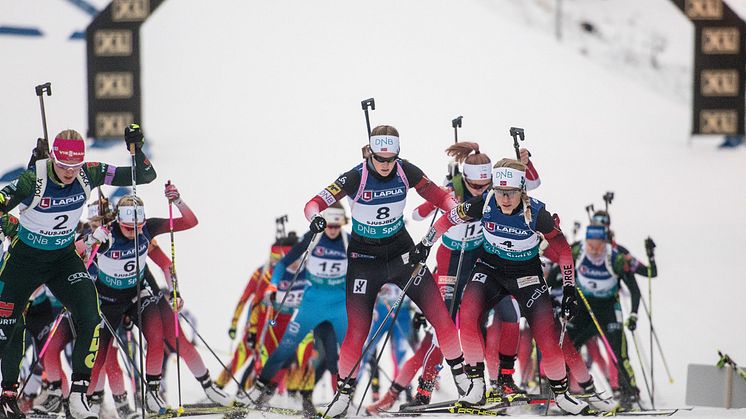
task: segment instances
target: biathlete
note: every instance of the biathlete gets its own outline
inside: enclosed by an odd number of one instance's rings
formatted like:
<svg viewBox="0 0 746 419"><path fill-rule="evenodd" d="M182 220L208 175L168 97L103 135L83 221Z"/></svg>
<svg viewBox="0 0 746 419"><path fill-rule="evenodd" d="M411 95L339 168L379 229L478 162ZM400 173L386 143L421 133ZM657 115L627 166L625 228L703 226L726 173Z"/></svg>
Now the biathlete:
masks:
<svg viewBox="0 0 746 419"><path fill-rule="evenodd" d="M0 404L7 417L15 418L24 417L17 407L17 392L19 367L22 354L23 324L22 312L29 295L44 283L72 314L77 334L73 351L72 384L69 402L71 416L77 419L92 417L86 394L98 347L100 320L96 290L81 259L75 251L74 240L75 231L92 188L102 185L128 186L132 184L132 169L96 162L84 163L85 143L81 135L73 130L64 130L53 139L51 157L36 161L33 169L24 171L19 177L0 191L0 216L20 205L20 225L18 234L11 244L8 257L0 270L0 281L3 285L0 295L0 307L7 321L0 325L0 330L7 340L0 340L0 352L2 356L2 394ZM143 137L140 126L133 124L125 128L125 139L128 150L134 146L136 167L135 182L139 184L148 183L156 179L156 172L141 150Z"/></svg>
<svg viewBox="0 0 746 419"><path fill-rule="evenodd" d="M549 244L544 252L559 260L564 272L564 297L562 303L563 312L571 314L576 310L574 275L571 250L564 236L542 202L529 198L526 192L525 164L513 159L502 159L495 164L492 173L493 187L491 191L463 202L439 218L421 242L413 249L411 259L420 260L426 258L433 243L452 226L469 221L480 220L483 231L483 253L472 270L463 297L460 313L460 330L471 386L459 400L462 405L479 405L485 403L484 346L480 325L488 309L507 296L512 295L518 301L522 314L527 318L543 357L543 365L558 407L571 414L587 413L590 409L587 403L569 394L566 367L559 344L559 334L554 321L551 302L539 258L539 247L543 237Z"/></svg>
<svg viewBox="0 0 746 419"><path fill-rule="evenodd" d="M435 275L442 296L455 318L470 271L482 251L483 236L480 221L475 221L455 225L443 234L436 255L438 269ZM429 404L432 392L435 387L442 357L429 329L423 341L413 356L405 363L401 374L397 375L388 391L380 401L368 407L368 412L372 414L389 409L397 399L400 393L411 382L419 367L423 369L414 399L407 406ZM456 164L461 164L461 170L455 173L446 186L459 204L482 194L492 183L492 165L489 156L480 152L478 144L473 142L459 142L446 148L446 153L454 159ZM501 381L500 386L504 391L517 392L518 390L512 380L512 364L506 365L515 351L502 351L518 340L518 322L521 314L510 297L500 301L496 306L497 314L492 328L488 328L488 341L493 344L502 332L500 351L492 350L495 354L507 352L507 355L501 355L506 373L499 376ZM527 166L527 189L531 190L539 186L541 182L538 173L529 158L531 154L523 147L520 151L521 158ZM413 211L413 219L420 221L430 216L436 209L431 203L425 202ZM460 260L462 269L456 278ZM461 259L461 249L463 243L464 248L463 259Z"/></svg>
<svg viewBox="0 0 746 419"><path fill-rule="evenodd" d="M442 351L451 367L456 385L462 392L468 388L469 382L463 370L463 353L459 344L457 331L430 272L426 266L411 262L409 252L413 242L405 227L403 214L408 189L413 188L424 198L445 211L450 211L456 204L448 191L437 186L415 165L399 158L400 144L399 133L394 127L384 125L374 128L369 139L365 161L340 176L305 205L304 211L313 232L322 232L327 224L320 212L347 195L351 199L352 236L348 249L348 267L346 275L346 306L348 318L348 327L340 354L339 380L342 385L326 412L330 417L344 416L352 397L362 347L368 335L377 294L384 283L394 283L402 289L411 281L406 294L420 309L435 329Z"/></svg>
<svg viewBox="0 0 746 419"><path fill-rule="evenodd" d="M278 372L294 355L299 344L318 325L326 322L331 324L337 337L337 344L340 344L347 328L347 315L344 308L345 296L345 274L347 270L347 258L346 251L350 235L342 230L342 226L348 222L344 209L338 203L322 212L327 224L323 233L307 233L277 265L276 273L273 277L298 260L304 251L308 250L308 257L305 263L305 278L309 283L304 292L303 299L297 311L293 316L276 350L270 355L253 387L248 394L250 401L256 405L263 405L273 395L275 387L272 380ZM304 411L307 415L315 415L316 411L311 399L315 372L312 368L313 374L306 378L311 389L301 389Z"/></svg>

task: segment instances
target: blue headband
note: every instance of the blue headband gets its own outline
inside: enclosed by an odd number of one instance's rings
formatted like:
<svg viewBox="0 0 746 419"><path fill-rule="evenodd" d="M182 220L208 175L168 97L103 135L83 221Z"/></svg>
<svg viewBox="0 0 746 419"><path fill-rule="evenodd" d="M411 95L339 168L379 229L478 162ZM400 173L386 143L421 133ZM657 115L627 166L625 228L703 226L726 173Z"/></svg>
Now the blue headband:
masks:
<svg viewBox="0 0 746 419"><path fill-rule="evenodd" d="M586 239L594 239L607 240L607 231L605 226L597 225L589 225L586 230Z"/></svg>

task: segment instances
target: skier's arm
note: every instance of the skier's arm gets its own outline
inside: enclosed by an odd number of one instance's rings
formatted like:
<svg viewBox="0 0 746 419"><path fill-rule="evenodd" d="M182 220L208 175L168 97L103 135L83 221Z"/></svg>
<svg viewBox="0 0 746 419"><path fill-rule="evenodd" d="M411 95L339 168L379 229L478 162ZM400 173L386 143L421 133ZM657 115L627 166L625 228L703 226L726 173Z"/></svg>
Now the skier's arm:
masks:
<svg viewBox="0 0 746 419"><path fill-rule="evenodd" d="M29 196L33 195L36 178L35 171L27 170L20 174L18 178L13 181L0 190L0 217L14 208Z"/></svg>
<svg viewBox="0 0 746 419"><path fill-rule="evenodd" d="M446 212L451 210L458 204L449 190L441 187L433 182L416 166L406 161L402 161L401 165L410 186L414 187L418 194L436 207Z"/></svg>
<svg viewBox="0 0 746 419"><path fill-rule="evenodd" d="M91 187L104 185L123 186L131 186L132 182L132 172L130 166L118 167L110 164L97 162L90 162L83 165L91 183ZM136 167L135 178L137 184L146 184L152 182L156 177L156 172L151 163L139 148L135 154Z"/></svg>
<svg viewBox="0 0 746 419"><path fill-rule="evenodd" d="M258 282L263 270L261 267L254 271L249 281L234 310L233 316L231 320L231 326L234 330L236 328L241 314L244 308L250 297L256 290Z"/></svg>
<svg viewBox="0 0 746 419"><path fill-rule="evenodd" d="M150 245L148 249L148 255L159 267L162 271L167 285L169 289L173 289L173 279L171 273L172 262L159 245L153 240Z"/></svg>
<svg viewBox="0 0 746 419"><path fill-rule="evenodd" d="M422 221L436 210L436 206L428 201L425 202L413 210L412 216L413 220L418 221Z"/></svg>
<svg viewBox="0 0 746 419"><path fill-rule="evenodd" d="M534 166L532 161L530 160L531 154L527 149L521 148L519 151L520 157L520 161L527 166L526 173L526 190L529 191L533 190L539 187L541 183L538 172Z"/></svg>
<svg viewBox="0 0 746 419"><path fill-rule="evenodd" d="M300 258L305 251L309 246L313 235L310 231L306 233L301 241L292 247L290 251L276 264L270 281L273 285L277 286L283 278L286 269Z"/></svg>
<svg viewBox="0 0 746 419"><path fill-rule="evenodd" d="M637 258L628 253L624 253L619 257L623 257L624 266L623 271L628 272L643 276L648 276L648 266L639 261ZM650 274L651 278L655 278L657 275L657 268L656 264L653 259L650 264Z"/></svg>
<svg viewBox="0 0 746 419"><path fill-rule="evenodd" d="M451 210L446 212L437 219L426 235L424 240L430 243L435 243L447 230L456 225L476 220L481 219L482 215L482 210L484 203L484 199L482 195L474 197L463 203L459 204Z"/></svg>
<svg viewBox="0 0 746 419"><path fill-rule="evenodd" d="M325 209L346 196L355 196L362 176L354 169L341 175L332 183L307 202L304 208L304 214L309 222L311 221Z"/></svg>
<svg viewBox="0 0 746 419"><path fill-rule="evenodd" d="M631 302L631 312L636 314L639 308L641 296L641 292L639 286L636 281L634 274L626 272L621 275L621 279L627 287L630 292Z"/></svg>
<svg viewBox="0 0 746 419"><path fill-rule="evenodd" d="M542 206L537 216L537 221L536 230L542 234L549 245L544 251L544 255L551 260L559 265L562 272L562 283L563 287L574 286L575 280L575 274L572 250L554 217Z"/></svg>

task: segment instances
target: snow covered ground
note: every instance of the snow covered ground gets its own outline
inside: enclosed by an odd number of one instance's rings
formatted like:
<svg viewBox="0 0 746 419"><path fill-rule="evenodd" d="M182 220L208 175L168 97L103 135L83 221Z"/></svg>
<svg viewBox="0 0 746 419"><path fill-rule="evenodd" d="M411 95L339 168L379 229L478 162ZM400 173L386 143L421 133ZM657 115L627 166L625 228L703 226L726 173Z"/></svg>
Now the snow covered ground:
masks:
<svg viewBox="0 0 746 419"><path fill-rule="evenodd" d="M650 234L658 245L659 278L653 281L653 316L675 382L669 385L660 362L656 364L657 405L683 407L688 363L715 364L717 348L746 364L745 306L741 262L746 246L741 230L746 227L745 150L717 151L712 140L698 140L688 147L690 108L682 82L647 71L635 73L598 41L588 41L585 55L569 31L566 43L559 43L536 10L516 1L383 0L376 2L322 0L266 2L180 0L164 3L143 27L144 126L159 176L154 185L138 188L150 217L168 215L161 185L171 178L200 219L198 228L177 235L176 249L183 296L200 321L200 332L224 358L229 345L226 332L235 300L252 270L263 262L274 233L274 217L288 213L291 228L304 233L303 203L358 161L366 133L359 100L376 97L371 123L396 125L402 135L402 154L438 180L445 174L447 160L442 150L452 142L451 118L464 115L460 139L478 141L493 159L512 155L509 126L525 127L526 142L544 182L535 195L560 215L566 232L571 231L573 220L585 221L584 206L591 203L602 207L602 193L613 190L617 196L610 210L619 241L637 255L644 255L643 240ZM85 48L83 42L66 40L71 31L85 28L89 17L63 2L36 7L29 2L0 0L0 23L41 24L47 35L43 40L1 37L0 104L1 171L23 164L41 131L34 85L51 80L54 95L46 100L50 135L69 127L86 132ZM675 74L690 62L691 29L668 0L644 0L661 20L658 29L672 46L661 54L661 62ZM617 23L625 1L567 2L569 15L578 16L580 5L587 6L619 37L643 36ZM129 159L123 147L90 151L89 158L125 165ZM696 409L678 416L735 416L744 412ZM185 399L201 398L196 380L184 379ZM628 3L628 12L650 22L639 1ZM412 236L421 238L426 226L410 221ZM175 400L175 376L171 375L169 395ZM657 76L671 84L650 88ZM407 205L410 210L422 201L414 194ZM220 366L204 352L213 372ZM647 280L639 280L647 298ZM639 331L648 330L643 315Z"/></svg>

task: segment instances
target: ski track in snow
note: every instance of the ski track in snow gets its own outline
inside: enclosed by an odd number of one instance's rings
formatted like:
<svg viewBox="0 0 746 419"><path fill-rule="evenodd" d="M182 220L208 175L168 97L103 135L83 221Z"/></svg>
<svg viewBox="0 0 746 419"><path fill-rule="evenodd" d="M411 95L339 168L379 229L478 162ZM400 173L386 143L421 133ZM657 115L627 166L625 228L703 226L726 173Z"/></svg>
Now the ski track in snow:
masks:
<svg viewBox="0 0 746 419"><path fill-rule="evenodd" d="M585 221L584 206L591 202L602 208L601 196L607 189L617 193L610 212L618 240L638 256L644 255L643 241L649 234L656 240L660 277L653 281L653 318L675 381L669 385L660 358L656 355L656 400L659 407L684 406L687 363L715 364L717 348L746 364L746 336L740 323L746 316L746 284L741 279L746 213L744 150L716 151L714 140L698 139L689 147L690 104L665 86L651 90L649 80L638 82L615 60L595 61L579 53L576 38L558 44L533 10L508 2L424 0L371 2L319 0L259 3L234 0L220 3L185 0L165 2L143 27L143 126L159 176L153 185L138 187L149 216L168 216L162 185L171 178L200 220L198 228L176 235L177 268L186 305L199 317L200 331L225 361L229 344L226 332L235 301L253 269L263 263L274 234L273 218L288 212L292 229L305 233L302 205L341 173L357 164L366 135L359 100L374 96L378 107L371 115L372 124L391 123L402 133L402 154L437 180L444 176L448 160L442 151L452 140L451 118L465 116L459 138L477 141L494 160L512 154L509 126L526 128L526 141L543 181L534 195L559 214L568 236L574 220ZM45 99L50 136L69 126L85 133L87 116L84 43L65 39L71 32L85 27L89 17L61 1L37 11L23 1L0 1L7 22L42 25L47 37L40 39L0 37L4 65L0 66L0 136L3 140L0 169L4 171L26 163L35 138L41 134L38 103L31 86L51 80L54 95ZM687 24L658 5L654 14L667 17L657 30L669 37L681 35ZM89 159L125 165L130 161L123 146L89 152ZM690 64L690 47L672 41L663 61L674 67ZM192 402L205 398L197 382L182 368L183 399ZM735 417L744 411L698 408L675 416L700 417ZM596 7L593 13L621 34L612 17L624 6L610 0L606 16ZM450 374L443 374L442 388L434 400L450 399L455 394ZM168 374L169 400L177 400L174 361ZM648 352L647 321L643 313L638 323L641 343ZM409 221L408 227L415 240L424 235L426 224ZM203 347L203 355L214 377L221 367ZM315 401L330 400L328 387L316 388ZM415 193L408 202L406 214L422 201ZM648 298L647 279L639 278L644 297ZM535 18L529 26L524 22L529 11ZM645 16L639 9L629 14Z"/></svg>

